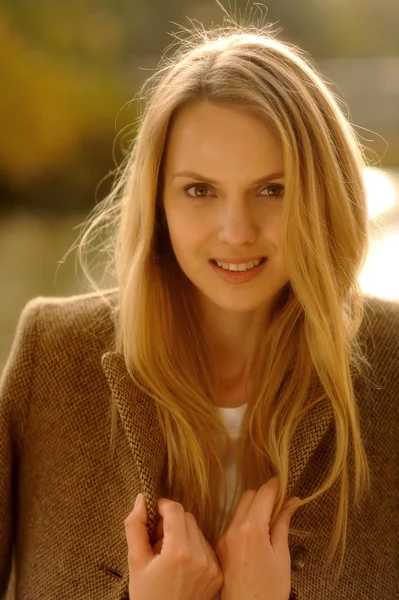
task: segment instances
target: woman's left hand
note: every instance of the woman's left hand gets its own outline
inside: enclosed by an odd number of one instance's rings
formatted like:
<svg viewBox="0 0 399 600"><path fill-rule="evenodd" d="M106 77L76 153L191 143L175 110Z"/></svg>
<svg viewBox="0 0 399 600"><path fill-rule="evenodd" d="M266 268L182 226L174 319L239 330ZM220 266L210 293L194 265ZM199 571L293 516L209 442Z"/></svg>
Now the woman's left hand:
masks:
<svg viewBox="0 0 399 600"><path fill-rule="evenodd" d="M279 487L279 479L275 477L271 479L257 491L247 490L241 498L234 516L228 528L218 543L216 552L224 577L224 584L220 594L220 600L289 600L291 586L291 563L288 542L288 531L291 518L297 507L297 498L290 498L284 505L273 527L269 531L269 524Z"/></svg>

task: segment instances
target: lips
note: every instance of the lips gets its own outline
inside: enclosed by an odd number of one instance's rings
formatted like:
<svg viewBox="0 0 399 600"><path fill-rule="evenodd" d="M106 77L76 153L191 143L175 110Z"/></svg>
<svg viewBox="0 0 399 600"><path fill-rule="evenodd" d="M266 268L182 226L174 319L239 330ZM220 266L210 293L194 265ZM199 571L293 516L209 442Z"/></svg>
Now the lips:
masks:
<svg viewBox="0 0 399 600"><path fill-rule="evenodd" d="M231 270L228 268L219 267L219 266L214 259L209 261L212 268L217 276L229 284L238 285L246 284L256 279L264 270L267 259L263 258L260 263L256 266L242 270L236 268Z"/></svg>
<svg viewBox="0 0 399 600"><path fill-rule="evenodd" d="M265 257L258 257L260 256L252 258L246 259L239 259L241 260L235 259L210 259L213 263L217 264L217 262L221 263L234 264L246 264L250 262L254 262L256 260L260 260L260 265L268 259Z"/></svg>

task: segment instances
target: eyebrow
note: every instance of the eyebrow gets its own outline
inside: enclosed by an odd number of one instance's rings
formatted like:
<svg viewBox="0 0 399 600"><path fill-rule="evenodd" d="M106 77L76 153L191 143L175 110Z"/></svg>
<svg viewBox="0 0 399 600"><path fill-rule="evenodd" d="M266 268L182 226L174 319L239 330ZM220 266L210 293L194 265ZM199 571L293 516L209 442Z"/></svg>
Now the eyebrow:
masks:
<svg viewBox="0 0 399 600"><path fill-rule="evenodd" d="M217 181L192 171L181 171L183 172L175 173L172 177L172 179L183 177L188 177L193 178L197 180L209 182L211 184L217 184ZM285 174L282 172L273 172L252 182L255 185L267 182L273 180L277 179L281 179L285 177Z"/></svg>

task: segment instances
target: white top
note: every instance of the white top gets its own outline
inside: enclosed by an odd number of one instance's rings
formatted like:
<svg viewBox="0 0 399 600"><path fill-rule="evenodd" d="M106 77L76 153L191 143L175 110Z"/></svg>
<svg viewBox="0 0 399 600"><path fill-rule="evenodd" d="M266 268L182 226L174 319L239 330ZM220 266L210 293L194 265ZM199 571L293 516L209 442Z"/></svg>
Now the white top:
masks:
<svg viewBox="0 0 399 600"><path fill-rule="evenodd" d="M238 439L240 434L245 411L248 405L247 403L240 406L231 408L229 407L218 407L221 418L229 433L231 438L234 440ZM233 498L233 494L236 483L237 476L234 461L234 457L230 454L225 465L227 491L227 507L230 507L231 503L237 504L240 496Z"/></svg>
<svg viewBox="0 0 399 600"><path fill-rule="evenodd" d="M231 408L229 407L218 407L219 413L223 422L231 437L234 440L238 438L240 434L245 411L248 404L244 404L240 406ZM230 455L225 466L227 491L227 506L228 508L233 500L235 505L238 503L239 495L234 499L233 494L236 482L236 471L233 456ZM220 596L218 594L214 600L220 600ZM226 525L225 521L223 525L223 531Z"/></svg>

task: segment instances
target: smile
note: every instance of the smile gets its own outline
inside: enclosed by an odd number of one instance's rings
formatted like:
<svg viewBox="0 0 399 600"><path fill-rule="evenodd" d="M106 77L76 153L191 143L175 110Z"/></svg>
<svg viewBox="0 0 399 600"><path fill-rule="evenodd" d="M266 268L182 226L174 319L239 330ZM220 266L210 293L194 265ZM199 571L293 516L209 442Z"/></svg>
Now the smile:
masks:
<svg viewBox="0 0 399 600"><path fill-rule="evenodd" d="M252 281L262 273L267 263L267 259L263 257L262 259L257 260L246 263L219 263L212 259L210 263L215 273L224 281L231 284L243 284Z"/></svg>
<svg viewBox="0 0 399 600"><path fill-rule="evenodd" d="M264 257L259 259L245 263L229 263L225 262L213 261L221 268L231 271L237 271L244 272L258 266L260 264L266 260Z"/></svg>

